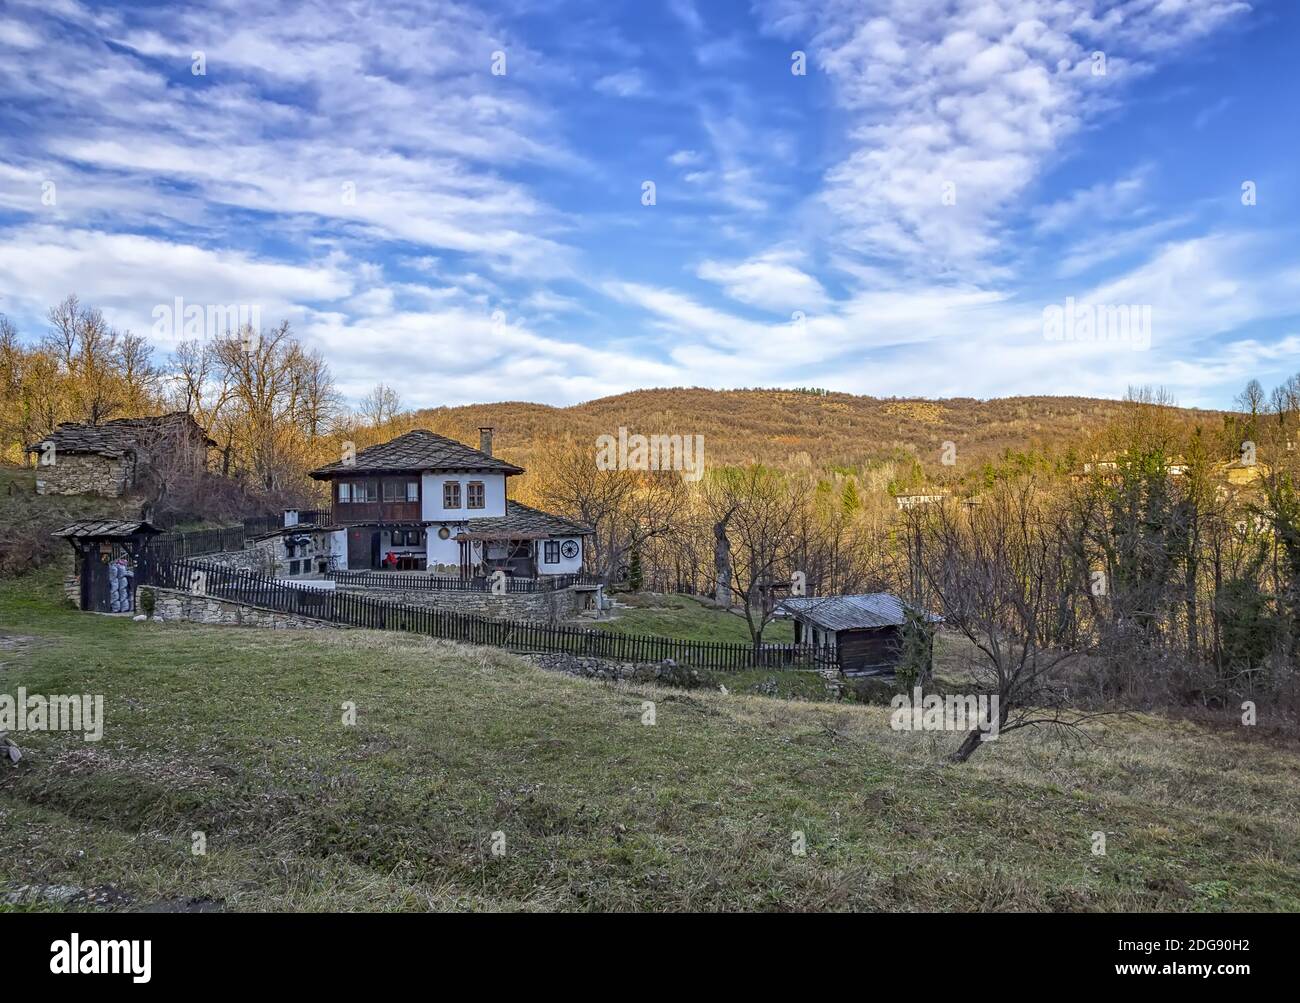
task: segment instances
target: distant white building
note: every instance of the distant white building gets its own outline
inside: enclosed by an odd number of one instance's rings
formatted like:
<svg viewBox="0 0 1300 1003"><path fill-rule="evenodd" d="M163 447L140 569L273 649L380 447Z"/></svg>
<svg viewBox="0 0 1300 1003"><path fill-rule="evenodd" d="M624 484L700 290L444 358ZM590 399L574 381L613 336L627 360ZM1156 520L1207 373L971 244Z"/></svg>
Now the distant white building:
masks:
<svg viewBox="0 0 1300 1003"><path fill-rule="evenodd" d="M933 494L916 493L894 495L897 506L901 510L906 510L923 505L942 502L947 496L943 494Z"/></svg>
<svg viewBox="0 0 1300 1003"><path fill-rule="evenodd" d="M525 471L492 455L492 428L481 428L478 450L422 428L358 452L354 459L333 463L310 472L312 477L330 484L331 504L328 525L288 527L280 533L285 547L301 547L305 550L289 573L315 571L323 562L338 570L419 570L470 577L501 570L518 577L576 574L583 569L585 539L593 530L572 521L507 499L507 478Z"/></svg>

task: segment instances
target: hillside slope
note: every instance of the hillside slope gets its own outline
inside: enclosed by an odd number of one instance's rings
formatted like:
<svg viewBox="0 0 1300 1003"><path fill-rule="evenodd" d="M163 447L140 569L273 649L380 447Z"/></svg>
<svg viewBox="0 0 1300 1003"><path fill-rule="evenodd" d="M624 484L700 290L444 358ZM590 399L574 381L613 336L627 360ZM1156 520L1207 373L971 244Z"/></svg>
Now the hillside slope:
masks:
<svg viewBox="0 0 1300 1003"><path fill-rule="evenodd" d="M294 910L873 910L1297 910L1300 902L1300 751L1259 727L1216 730L1152 717L1114 720L1097 747L1064 751L1036 734L1007 735L960 768L943 762L953 736L892 732L887 708L793 703L754 697L604 684L543 673L508 653L389 633L215 628L84 615L59 606L52 575L0 581L0 659L7 685L38 693L103 693L104 740L93 743L69 733L23 733L24 761L0 773L0 907ZM341 722L345 700L358 708L355 726ZM1106 855L1092 854L1095 832L1107 833ZM654 726L642 723L647 699L657 706ZM195 832L204 833L205 854L193 854Z"/></svg>
<svg viewBox="0 0 1300 1003"><path fill-rule="evenodd" d="M695 387L636 391L563 408L516 402L429 409L416 413L416 422L468 442L477 442L477 426L495 425L497 452L525 466L545 444L569 438L591 448L600 434L617 435L620 425L632 433L701 434L710 463L764 462L787 468L850 468L909 452L928 470L938 471L944 441L955 443L958 472L997 458L1005 450L1062 449L1105 425L1122 411L1120 401L1073 397L1014 397L982 401L966 398L937 400L872 398L839 393L819 394L794 390L710 390ZM1184 410L1187 421L1219 426L1220 412Z"/></svg>
<svg viewBox="0 0 1300 1003"><path fill-rule="evenodd" d="M91 519L123 519L140 518L141 502L139 498L103 498L91 495L60 496L56 495L37 495L35 486L36 471L30 469L0 468L0 576L34 568L54 558L71 568L71 551L66 542L51 536L54 531L72 522Z"/></svg>

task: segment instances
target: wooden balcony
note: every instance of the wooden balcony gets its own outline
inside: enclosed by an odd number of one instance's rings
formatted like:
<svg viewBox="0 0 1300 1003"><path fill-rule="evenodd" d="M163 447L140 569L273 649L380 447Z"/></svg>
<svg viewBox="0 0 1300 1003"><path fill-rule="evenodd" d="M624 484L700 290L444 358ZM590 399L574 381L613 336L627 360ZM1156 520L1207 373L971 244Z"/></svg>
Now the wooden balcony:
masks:
<svg viewBox="0 0 1300 1003"><path fill-rule="evenodd" d="M420 501L346 503L335 501L333 505L333 522L338 525L393 523L419 523L421 519L421 505Z"/></svg>

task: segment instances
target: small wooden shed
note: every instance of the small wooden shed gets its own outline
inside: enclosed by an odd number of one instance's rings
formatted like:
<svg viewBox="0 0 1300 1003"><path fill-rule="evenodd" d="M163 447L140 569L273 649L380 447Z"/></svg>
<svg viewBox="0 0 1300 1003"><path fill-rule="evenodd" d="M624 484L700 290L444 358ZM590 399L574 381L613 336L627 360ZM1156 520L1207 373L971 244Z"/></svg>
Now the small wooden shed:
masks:
<svg viewBox="0 0 1300 1003"><path fill-rule="evenodd" d="M793 597L783 600L778 608L794 618L795 642L835 651L842 674L849 676L893 674L900 658L909 609L898 597L886 593L828 597ZM920 621L932 626L942 619L929 613L916 613Z"/></svg>
<svg viewBox="0 0 1300 1003"><path fill-rule="evenodd" d="M68 541L78 556L77 569L79 580L79 605L82 610L97 612L129 611L134 609L135 571L145 558L147 545L161 531L145 521L83 521L68 525L52 534ZM122 558L126 559L128 570L124 582L127 592L125 609L114 610L114 576L111 566Z"/></svg>

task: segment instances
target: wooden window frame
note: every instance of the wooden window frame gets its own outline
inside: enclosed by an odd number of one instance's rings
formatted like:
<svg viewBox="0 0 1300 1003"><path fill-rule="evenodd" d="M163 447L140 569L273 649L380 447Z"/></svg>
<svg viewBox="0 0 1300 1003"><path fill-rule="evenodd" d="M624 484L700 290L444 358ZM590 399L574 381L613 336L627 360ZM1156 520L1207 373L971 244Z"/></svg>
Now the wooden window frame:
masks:
<svg viewBox="0 0 1300 1003"><path fill-rule="evenodd" d="M482 510L486 508L486 486L484 481L471 481L466 484L466 508L470 510ZM479 503L475 504L475 494Z"/></svg>
<svg viewBox="0 0 1300 1003"><path fill-rule="evenodd" d="M543 564L556 564L560 563L560 542L555 540L544 541L543 556Z"/></svg>
<svg viewBox="0 0 1300 1003"><path fill-rule="evenodd" d="M460 482L448 480L443 482L443 510L450 510L454 509L458 510L462 508L462 495Z"/></svg>
<svg viewBox="0 0 1300 1003"><path fill-rule="evenodd" d="M365 479L349 482L351 499L350 504L364 504L378 502L380 494L378 482L372 479ZM369 487L376 487L375 497L370 497Z"/></svg>

